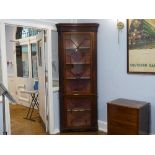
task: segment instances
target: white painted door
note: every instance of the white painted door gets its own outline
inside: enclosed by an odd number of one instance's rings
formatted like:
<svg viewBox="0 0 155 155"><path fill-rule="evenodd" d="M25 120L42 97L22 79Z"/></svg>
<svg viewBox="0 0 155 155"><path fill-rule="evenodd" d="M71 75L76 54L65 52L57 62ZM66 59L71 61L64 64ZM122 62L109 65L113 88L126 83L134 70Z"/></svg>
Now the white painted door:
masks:
<svg viewBox="0 0 155 155"><path fill-rule="evenodd" d="M33 73L32 69L34 66L34 64L32 68L32 64L34 61L34 53L37 53L36 37L32 37L28 39L27 38L19 40L19 44L15 44L14 49L14 56L15 72L15 76L11 78L9 76L8 78L9 88L12 88L14 91L15 92L11 91L13 95L14 93L15 95L16 101L20 104L24 105L29 107L30 105L31 99L30 95L21 92L24 90L33 90L34 81L35 75L33 75L34 71ZM32 53L33 51L33 55L32 57ZM33 56L33 60L32 58Z"/></svg>
<svg viewBox="0 0 155 155"><path fill-rule="evenodd" d="M26 94L21 92L23 90L31 90L33 87L33 80L31 72L31 51L29 43L26 41L27 42L22 42L20 45L16 46L15 45L16 50L15 54L16 68L16 76L14 80L17 81L14 83L16 83L15 87L16 93L16 98L18 103L23 105L25 106L29 106L30 102L30 98L29 95Z"/></svg>
<svg viewBox="0 0 155 155"><path fill-rule="evenodd" d="M45 64L45 48L44 35L44 31L40 32L36 37L37 41L37 47L38 63L38 73L39 89L39 112L40 116L44 123L46 127L47 130L47 119L46 121L47 116L46 107L47 109L46 91L45 70L46 70L45 67L46 67Z"/></svg>

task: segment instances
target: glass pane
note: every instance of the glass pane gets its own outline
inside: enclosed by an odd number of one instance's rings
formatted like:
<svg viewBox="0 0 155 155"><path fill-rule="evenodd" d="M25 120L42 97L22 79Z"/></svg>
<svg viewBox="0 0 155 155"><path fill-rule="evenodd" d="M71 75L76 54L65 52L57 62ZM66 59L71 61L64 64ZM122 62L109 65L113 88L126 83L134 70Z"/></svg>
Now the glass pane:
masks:
<svg viewBox="0 0 155 155"><path fill-rule="evenodd" d="M91 72L91 68L92 62L91 57L92 53L91 42L91 37L90 33L76 33L70 34L72 33L66 33L64 36L64 43L65 61L65 65L66 63L65 70L65 75L66 79L64 81L66 84L65 90L67 94L78 93L78 94L83 93L88 94L86 93L91 93L92 89L91 88L91 81L92 77Z"/></svg>
<svg viewBox="0 0 155 155"><path fill-rule="evenodd" d="M31 44L31 53L32 67L32 78L38 77L38 73L37 64L37 48L36 43L32 43L34 44Z"/></svg>
<svg viewBox="0 0 155 155"><path fill-rule="evenodd" d="M86 63L88 64L92 61L90 60L91 54L90 56L91 52L91 47L90 34L86 34L82 35L83 34L76 34L70 35L72 34L66 34L65 37L65 46L66 58L66 62L67 64L72 63Z"/></svg>
<svg viewBox="0 0 155 155"><path fill-rule="evenodd" d="M85 78L81 79L73 79L69 78L71 79L68 78L65 82L66 82L66 93L68 94L72 94L76 93L81 94L87 93L86 94L91 92L91 83L90 79Z"/></svg>
<svg viewBox="0 0 155 155"><path fill-rule="evenodd" d="M75 49L77 52L77 50L81 50L82 48L82 50L90 48L91 46L90 33L81 34L79 33L77 34L69 34L65 35L65 43L66 49Z"/></svg>
<svg viewBox="0 0 155 155"><path fill-rule="evenodd" d="M16 46L16 55L17 69L17 76L20 77L28 77L29 75L29 69L28 54L28 45L23 45L21 46Z"/></svg>
<svg viewBox="0 0 155 155"><path fill-rule="evenodd" d="M92 106L92 102L93 102L92 98L82 97L84 98L77 98L79 97L75 98L69 97L66 99L65 100L65 107L67 110L67 118L66 116L67 122L67 127L83 127L90 126L91 124L91 118L92 110L91 112Z"/></svg>
<svg viewBox="0 0 155 155"><path fill-rule="evenodd" d="M90 70L90 65L85 65L77 64L73 64L71 65L66 65L66 77L68 78L72 78L79 79L82 78L80 79L86 78L90 78L91 75Z"/></svg>
<svg viewBox="0 0 155 155"><path fill-rule="evenodd" d="M82 127L80 128L84 127L92 125L91 124L91 112L89 111L78 111L74 113L69 111L67 113L67 127Z"/></svg>
<svg viewBox="0 0 155 155"><path fill-rule="evenodd" d="M42 31L40 29L36 29L24 27L17 27L16 34L16 39L27 38L28 37L35 36Z"/></svg>

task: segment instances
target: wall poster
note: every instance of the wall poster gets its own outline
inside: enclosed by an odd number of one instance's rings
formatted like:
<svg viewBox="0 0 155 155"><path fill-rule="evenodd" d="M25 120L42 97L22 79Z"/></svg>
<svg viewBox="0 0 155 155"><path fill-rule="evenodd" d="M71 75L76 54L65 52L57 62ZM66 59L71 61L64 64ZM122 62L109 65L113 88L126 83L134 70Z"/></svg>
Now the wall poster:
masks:
<svg viewBox="0 0 155 155"><path fill-rule="evenodd" d="M155 19L131 19L127 20L127 69L128 73L155 73Z"/></svg>

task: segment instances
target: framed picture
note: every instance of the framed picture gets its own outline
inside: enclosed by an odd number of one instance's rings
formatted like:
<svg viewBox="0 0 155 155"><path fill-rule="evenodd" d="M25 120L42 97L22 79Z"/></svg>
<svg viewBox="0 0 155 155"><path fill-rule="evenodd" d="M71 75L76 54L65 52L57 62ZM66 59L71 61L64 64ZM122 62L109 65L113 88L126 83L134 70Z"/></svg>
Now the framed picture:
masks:
<svg viewBox="0 0 155 155"><path fill-rule="evenodd" d="M127 69L128 73L145 73L150 74L155 73L155 19L131 19L127 20Z"/></svg>

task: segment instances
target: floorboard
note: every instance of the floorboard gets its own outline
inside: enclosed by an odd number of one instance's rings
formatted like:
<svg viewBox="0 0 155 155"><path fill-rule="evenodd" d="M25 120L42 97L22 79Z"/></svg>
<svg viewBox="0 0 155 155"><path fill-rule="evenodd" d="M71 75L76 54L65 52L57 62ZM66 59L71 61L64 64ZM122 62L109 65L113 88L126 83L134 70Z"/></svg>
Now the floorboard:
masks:
<svg viewBox="0 0 155 155"><path fill-rule="evenodd" d="M39 116L38 110L34 110L32 117L35 121L31 121L23 118L27 117L26 116L28 109L28 108L22 105L17 104L15 105L11 105L10 103L10 108L11 124L11 134L14 135L45 135L47 134L43 126L42 125L41 120Z"/></svg>

